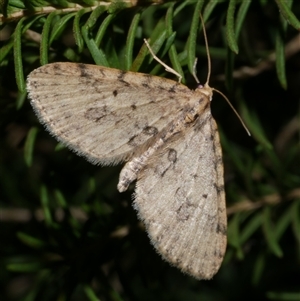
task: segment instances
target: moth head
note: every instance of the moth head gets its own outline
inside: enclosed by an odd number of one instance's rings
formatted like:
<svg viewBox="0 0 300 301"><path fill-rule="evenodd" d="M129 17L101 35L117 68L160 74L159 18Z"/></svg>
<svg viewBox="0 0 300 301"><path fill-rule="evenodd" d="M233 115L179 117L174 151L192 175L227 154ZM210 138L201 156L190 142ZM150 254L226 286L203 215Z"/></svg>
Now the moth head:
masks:
<svg viewBox="0 0 300 301"><path fill-rule="evenodd" d="M213 93L213 88L212 88L207 84L209 83L206 83L203 85L199 83L198 82L198 86L197 86L196 90L201 91L202 94L206 95L209 99L211 102Z"/></svg>

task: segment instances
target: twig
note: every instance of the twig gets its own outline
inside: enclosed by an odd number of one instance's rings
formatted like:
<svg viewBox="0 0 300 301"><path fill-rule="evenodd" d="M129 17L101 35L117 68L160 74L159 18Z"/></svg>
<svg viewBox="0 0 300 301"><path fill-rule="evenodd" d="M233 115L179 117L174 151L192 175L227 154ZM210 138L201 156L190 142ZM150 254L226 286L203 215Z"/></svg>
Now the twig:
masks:
<svg viewBox="0 0 300 301"><path fill-rule="evenodd" d="M266 196L254 202L249 200L244 200L232 206L227 208L227 214L228 216L239 212L250 211L258 209L266 205L276 205L284 201L290 201L296 198L300 198L300 188L297 188L288 193L286 197L283 199L281 195L277 194L277 193Z"/></svg>
<svg viewBox="0 0 300 301"><path fill-rule="evenodd" d="M227 216L240 212L250 211L258 209L266 205L276 205L285 201L290 201L300 197L300 188L297 188L288 193L284 199L277 193L266 196L254 202L246 199L234 205L227 208ZM44 220L44 215L43 211L40 207L34 211L24 208L15 208L13 209L1 209L0 222L11 222L26 223L34 218L40 221ZM73 218L83 222L88 219L87 213L78 207L70 207L70 212ZM58 208L54 210L54 214L56 221L60 221L64 220L65 216L64 212L62 208Z"/></svg>
<svg viewBox="0 0 300 301"><path fill-rule="evenodd" d="M249 77L253 77L261 73L266 70L271 69L274 64L276 60L276 56L275 52L272 52L266 59L261 61L259 64L254 67L244 66L237 70L233 71L233 78L235 78L244 79ZM286 59L287 59L300 51L300 34L298 34L286 45L285 50L285 55ZM216 79L221 80L225 80L225 75L223 74L218 76L217 75Z"/></svg>

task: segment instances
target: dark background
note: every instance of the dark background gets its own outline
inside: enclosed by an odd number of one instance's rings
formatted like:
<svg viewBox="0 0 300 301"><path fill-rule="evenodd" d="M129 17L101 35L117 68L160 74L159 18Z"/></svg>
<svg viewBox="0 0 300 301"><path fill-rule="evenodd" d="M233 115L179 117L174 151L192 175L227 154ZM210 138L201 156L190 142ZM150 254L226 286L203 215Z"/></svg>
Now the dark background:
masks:
<svg viewBox="0 0 300 301"><path fill-rule="evenodd" d="M18 92L18 70L26 75L39 65L39 43L28 31L22 35L21 49L12 42L20 17L12 18L5 19L1 28L0 95L0 146L0 219L0 291L1 300L227 300L300 300L300 165L299 154L300 40L299 31L285 22L277 7L281 1L252 1L248 8L237 42L240 51L236 55L229 49L226 18L231 1L219 1L205 22L212 62L212 73L210 85L226 94L253 134L249 137L227 103L215 92L212 104L212 113L218 124L223 148L228 215L228 248L223 264L215 277L209 281L198 281L184 274L161 259L150 244L149 240L131 205L134 185L126 193L119 194L116 187L121 166L107 167L94 166L60 145L43 128L34 114L24 91ZM135 36L132 58L138 57L144 38L150 36L158 22L166 18L172 4L176 11L184 1L170 2L160 5L151 5L155 1L149 1L147 5L130 8L118 7L99 47L107 57L112 67L124 69L124 49L132 19L140 12L141 16ZM73 16L49 47L49 62L66 61L93 63L93 59L86 44L79 50L74 40ZM184 57L184 51L197 1L190 1L173 19L173 31L177 31L174 42L178 53ZM207 63L202 30L197 33L196 48L198 76L203 84L206 80ZM285 46L296 38L293 55L280 56L277 51L276 62L270 62L267 68L259 68L276 49L276 39ZM138 71L147 73L155 70L157 75L175 79L154 61L149 64L148 57ZM45 28L48 12L28 28L40 34ZM196 87L184 58L181 63L188 87ZM95 26L90 32L92 39L109 13L105 12L96 21ZM165 42L158 56L166 63L172 66L168 54L163 53ZM297 18L300 14L300 3L294 1L291 10ZM233 72L245 67L252 68L252 74L239 73L236 77ZM86 13L80 18L79 25L83 26L91 13ZM24 26L38 14L30 10ZM238 16L242 1L236 1L235 21ZM212 5L212 1L204 1L202 11ZM58 15L51 25L51 29L64 15ZM15 61L22 55L22 69ZM51 3L40 2L40 6L49 7ZM15 7L15 12L23 11L22 7ZM30 9L31 0L24 3ZM3 13L6 5L3 1L1 8ZM285 66L279 69L280 60ZM12 9L12 4L8 2L8 9Z"/></svg>

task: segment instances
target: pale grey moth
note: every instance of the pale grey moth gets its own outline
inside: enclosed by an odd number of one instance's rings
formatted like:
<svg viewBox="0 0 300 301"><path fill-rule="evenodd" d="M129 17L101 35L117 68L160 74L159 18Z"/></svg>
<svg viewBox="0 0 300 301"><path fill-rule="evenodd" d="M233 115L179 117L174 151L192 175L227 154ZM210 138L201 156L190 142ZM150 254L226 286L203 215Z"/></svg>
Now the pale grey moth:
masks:
<svg viewBox="0 0 300 301"><path fill-rule="evenodd" d="M78 154L85 157L94 164L110 165L127 161L120 174L118 188L120 192L125 191L132 182L136 180L134 207L145 226L154 247L163 258L186 273L200 279L211 279L220 268L226 249L226 234L227 224L223 172L222 154L217 126L211 114L210 107L213 89L206 84L193 90L175 81L147 74L128 72L99 66L73 63L51 63L36 69L29 74L27 81L27 88L32 105L39 119L51 134Z"/></svg>

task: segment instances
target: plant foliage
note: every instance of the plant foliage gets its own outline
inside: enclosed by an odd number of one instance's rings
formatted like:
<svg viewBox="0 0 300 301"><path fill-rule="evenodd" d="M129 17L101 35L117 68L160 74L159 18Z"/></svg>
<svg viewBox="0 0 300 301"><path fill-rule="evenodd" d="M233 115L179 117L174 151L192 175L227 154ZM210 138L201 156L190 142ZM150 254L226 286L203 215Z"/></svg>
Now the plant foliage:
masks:
<svg viewBox="0 0 300 301"><path fill-rule="evenodd" d="M117 1L69 0L0 0L0 86L1 154L0 159L1 245L0 274L1 300L255 300L300 300L299 286L300 272L300 147L299 141L300 121L299 103L300 57L300 1L278 0L274 1L202 0L197 1L129 0ZM35 67L55 61L83 62L173 78L149 54L142 38L149 38L152 49L160 58L183 76L183 82L192 87L194 62L198 56L198 76L204 83L207 72L207 60L200 20L201 13L205 22L212 62L212 76L210 85L224 91L240 113L252 135L248 137L230 108L216 96L212 104L212 111L218 123L223 147L229 224L227 253L221 269L214 279L208 282L199 282L181 273L163 261L154 251L131 206L133 189L123 194L118 193L116 187L120 167L105 167L93 166L56 142L38 122L28 102L26 88L26 77Z"/></svg>

